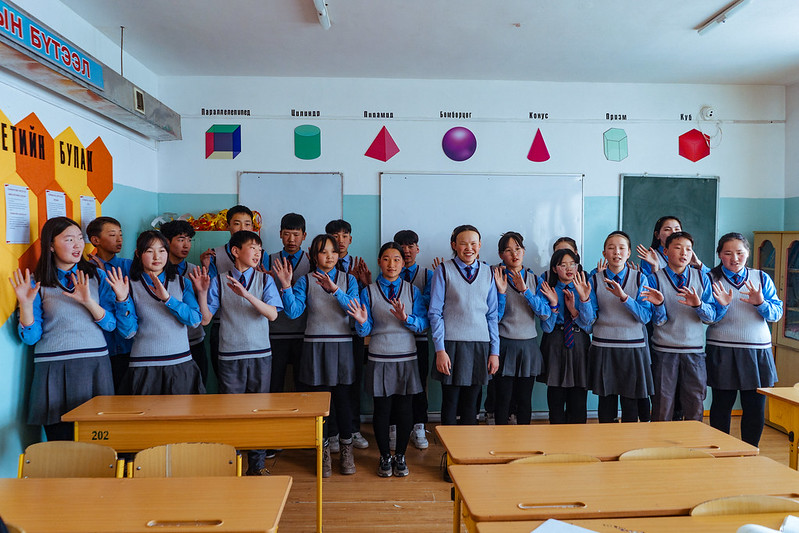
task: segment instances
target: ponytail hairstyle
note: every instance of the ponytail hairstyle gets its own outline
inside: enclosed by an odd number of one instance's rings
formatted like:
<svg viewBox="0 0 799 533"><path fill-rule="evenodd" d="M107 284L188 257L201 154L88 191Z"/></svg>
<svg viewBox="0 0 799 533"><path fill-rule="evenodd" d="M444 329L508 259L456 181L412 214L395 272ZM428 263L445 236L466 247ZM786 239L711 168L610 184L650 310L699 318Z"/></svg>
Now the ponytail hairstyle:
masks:
<svg viewBox="0 0 799 533"><path fill-rule="evenodd" d="M656 222L653 233L653 239L650 247L655 250L658 250L661 244L659 233L664 223L668 220L676 220L682 229L682 224L679 218L673 215L667 215L659 218Z"/></svg>
<svg viewBox="0 0 799 533"><path fill-rule="evenodd" d="M41 250L41 254L34 273L35 280L45 287L54 287L58 285L57 269L55 262L55 254L51 248L55 238L71 226L80 227L75 221L66 217L53 217L45 222L40 236ZM91 278L96 277L97 267L82 256L77 264L78 269L82 271Z"/></svg>
<svg viewBox="0 0 799 533"><path fill-rule="evenodd" d="M580 255L570 249L565 248L555 251L550 260L550 266L548 271L546 281L550 286L554 288L560 279L556 270L557 265L562 261L565 256L571 257L577 264L578 272L582 272L582 266L580 263Z"/></svg>
<svg viewBox="0 0 799 533"><path fill-rule="evenodd" d="M324 233L326 234L320 234L313 238L309 251L309 259L312 273L318 268L317 261L317 255L323 250L328 242L332 243L335 252L338 254L338 245L334 237L330 234Z"/></svg>
<svg viewBox="0 0 799 533"><path fill-rule="evenodd" d="M721 253L725 243L735 240L741 241L748 253L750 250L750 244L743 234L736 232L732 232L724 235L719 239L716 251L717 255ZM713 281L719 281L723 276L721 260L718 265L715 266L711 269L709 274Z"/></svg>
<svg viewBox="0 0 799 533"><path fill-rule="evenodd" d="M161 243L168 252L169 248L169 243L165 236L159 231L155 230L148 230L143 232L138 236L136 244L136 249L130 269L130 279L134 281L141 280L144 271L141 257L144 252L155 243ZM167 282L173 280L177 274L177 266L167 260L164 270Z"/></svg>

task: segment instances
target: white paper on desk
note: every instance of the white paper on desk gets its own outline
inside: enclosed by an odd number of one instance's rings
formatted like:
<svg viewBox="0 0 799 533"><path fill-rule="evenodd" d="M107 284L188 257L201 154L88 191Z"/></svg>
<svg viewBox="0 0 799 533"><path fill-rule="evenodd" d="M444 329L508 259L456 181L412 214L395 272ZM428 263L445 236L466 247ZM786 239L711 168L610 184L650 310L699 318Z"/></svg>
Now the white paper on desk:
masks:
<svg viewBox="0 0 799 533"><path fill-rule="evenodd" d="M548 519L541 525L534 530L537 533L593 533L593 530L586 529L581 527L557 520L553 519Z"/></svg>
<svg viewBox="0 0 799 533"><path fill-rule="evenodd" d="M29 202L29 196L28 187L5 183L5 190L6 214L6 240L7 244L29 244L30 240L31 216Z"/></svg>
<svg viewBox="0 0 799 533"><path fill-rule="evenodd" d="M788 515L784 520L781 526L780 531L784 533L799 533L799 518L792 515Z"/></svg>
<svg viewBox="0 0 799 533"><path fill-rule="evenodd" d="M52 218L61 216L65 217L67 216L66 205L66 193L58 191L46 190L46 204L47 218L48 220Z"/></svg>
<svg viewBox="0 0 799 533"><path fill-rule="evenodd" d="M80 198L81 224L81 228L84 234L84 238L88 243L88 238L86 234L86 228L89 223L96 218L96 198L91 196L85 196L81 195Z"/></svg>

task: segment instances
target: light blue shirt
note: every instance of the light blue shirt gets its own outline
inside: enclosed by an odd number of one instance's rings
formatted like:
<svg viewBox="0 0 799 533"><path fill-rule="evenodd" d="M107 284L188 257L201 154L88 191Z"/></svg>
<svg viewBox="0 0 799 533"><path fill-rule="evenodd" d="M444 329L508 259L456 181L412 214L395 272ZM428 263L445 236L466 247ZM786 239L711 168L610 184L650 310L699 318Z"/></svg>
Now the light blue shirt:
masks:
<svg viewBox="0 0 799 533"><path fill-rule="evenodd" d="M407 328L414 333L423 333L428 327L429 323L427 317L427 312L422 298L421 293L417 287L411 285L413 300L413 309L409 311L408 309L405 310L407 317L404 323ZM361 303L367 308L367 319L365 323L361 324L356 321L355 325L356 333L363 338L371 333L374 323L371 310L371 304L368 288L364 288L360 294ZM392 283L387 281L381 274L377 276L376 283L379 288L388 299L390 292L390 285L394 286L395 294L399 296L399 292L402 282L401 277Z"/></svg>
<svg viewBox="0 0 799 533"><path fill-rule="evenodd" d="M556 326L565 324L566 320L566 313L571 313L566 305L564 295L564 290L569 289L575 297L575 307L579 315L573 319L575 324L589 334L596 317L594 308L590 299L586 302L582 301L574 288L574 284L570 282L568 285L559 280L553 288L558 296L558 313L552 312L549 317L541 322L542 330L546 333L552 332Z"/></svg>
<svg viewBox="0 0 799 533"><path fill-rule="evenodd" d="M286 288L282 291L283 310L287 317L291 319L297 318L306 310L307 296L307 281L310 276L312 283L317 281L309 274L298 279L294 286ZM353 275L347 274L347 290L345 293L339 286L334 294L341 308L347 312L350 300L359 300L358 289L358 283ZM327 273L317 268L316 272L327 275L335 283L336 278L339 271L335 268Z"/></svg>
<svg viewBox="0 0 799 533"><path fill-rule="evenodd" d="M443 265L439 265L432 276L428 316L436 352L445 350L444 341L445 329L443 313L446 285ZM497 293L493 275L489 272L491 278L489 290L486 299L488 309L486 316L490 341L490 355L499 355L498 310ZM453 261L465 276L465 264L456 256ZM471 266L479 268L490 268L486 264L475 261Z"/></svg>

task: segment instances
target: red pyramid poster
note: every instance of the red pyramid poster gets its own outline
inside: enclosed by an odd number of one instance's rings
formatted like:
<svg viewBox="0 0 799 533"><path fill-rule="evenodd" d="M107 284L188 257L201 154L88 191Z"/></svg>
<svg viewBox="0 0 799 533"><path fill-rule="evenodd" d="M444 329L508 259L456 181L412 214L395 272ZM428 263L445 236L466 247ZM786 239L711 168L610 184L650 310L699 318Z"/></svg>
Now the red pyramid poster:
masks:
<svg viewBox="0 0 799 533"><path fill-rule="evenodd" d="M530 149L527 156L528 160L535 162L544 162L550 159L550 155L540 130L538 129Z"/></svg>
<svg viewBox="0 0 799 533"><path fill-rule="evenodd" d="M400 150L391 136L385 126L383 126L364 155L381 161L386 162L399 152Z"/></svg>

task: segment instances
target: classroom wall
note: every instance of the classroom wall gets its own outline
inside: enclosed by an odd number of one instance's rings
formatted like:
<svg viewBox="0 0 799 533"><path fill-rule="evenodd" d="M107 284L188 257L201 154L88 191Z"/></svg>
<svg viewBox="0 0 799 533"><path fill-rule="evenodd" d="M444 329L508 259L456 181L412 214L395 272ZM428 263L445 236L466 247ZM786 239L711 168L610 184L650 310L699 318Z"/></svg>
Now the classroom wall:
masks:
<svg viewBox="0 0 799 533"><path fill-rule="evenodd" d="M784 230L799 230L799 83L786 88L786 147L785 170L785 217Z"/></svg>

